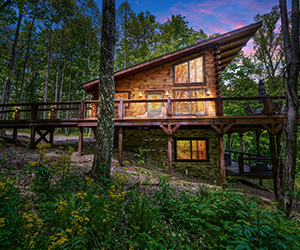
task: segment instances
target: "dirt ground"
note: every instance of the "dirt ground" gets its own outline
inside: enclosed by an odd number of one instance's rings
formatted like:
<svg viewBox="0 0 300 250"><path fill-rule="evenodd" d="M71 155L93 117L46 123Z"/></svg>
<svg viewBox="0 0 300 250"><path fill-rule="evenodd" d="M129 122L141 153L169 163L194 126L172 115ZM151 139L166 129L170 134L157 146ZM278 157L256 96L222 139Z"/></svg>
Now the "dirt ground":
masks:
<svg viewBox="0 0 300 250"><path fill-rule="evenodd" d="M11 140L12 136L12 132L7 130L7 138L11 139L5 139L1 142L0 153L0 157L4 159L4 163L8 163L10 166L14 166L15 170L19 169L30 161L34 161L38 158L38 154L37 150L32 150L28 148L29 140L29 134L25 133L18 133L18 142L16 143ZM84 138L83 147L83 156L78 156L76 152L71 155L71 164L73 169L80 169L87 172L91 170L93 159L93 151L95 139L93 138ZM251 181L231 181L230 184L231 188L241 189L243 193L256 196L266 202L271 202L274 196L272 191L264 187L260 187L255 183ZM193 191L197 191L199 185L204 184L210 186L210 187L219 185L212 180L208 180L184 175L173 171L172 176L172 185L180 190L186 189L190 189ZM55 158L57 156L56 152L61 151L59 147L67 145L73 147L75 151L77 151L78 137L76 136L54 135L54 146L48 150L48 152L46 156ZM142 170L147 170L151 175L153 185L158 182L158 177L161 175L167 174L167 170L164 166L160 166L154 159L144 158L142 157L145 162L142 166ZM128 152L125 150L123 154L124 160L128 162L127 166L129 173L136 173L136 169L139 159L132 152ZM114 154L114 158L112 161L112 175L116 171L117 165L117 153L115 149Z"/></svg>

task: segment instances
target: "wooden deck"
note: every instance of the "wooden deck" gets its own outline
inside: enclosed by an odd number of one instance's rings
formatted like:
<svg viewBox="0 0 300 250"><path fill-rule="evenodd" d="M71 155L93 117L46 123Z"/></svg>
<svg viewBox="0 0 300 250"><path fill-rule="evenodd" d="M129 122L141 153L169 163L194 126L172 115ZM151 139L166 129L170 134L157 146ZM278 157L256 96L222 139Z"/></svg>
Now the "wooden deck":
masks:
<svg viewBox="0 0 300 250"><path fill-rule="evenodd" d="M180 127L203 128L211 128L218 132L220 141L220 148L221 176L222 180L226 180L226 173L224 157L224 148L223 135L237 132L241 135L247 131L256 131L258 136L262 130L268 130L270 137L270 141L271 155L268 159L272 161L273 169L273 173L253 173L245 171L230 174L231 178L242 178L269 179L273 178L274 182L274 189L278 191L277 184L279 177L277 173L278 150L280 143L280 136L285 120L284 114L279 115L273 111L273 100L285 100L285 96L277 97L272 97L268 96L262 97L224 98L219 96L216 98L200 98L178 99L169 97L165 99L155 99L115 100L115 127L119 129L119 161L122 165L122 149L123 127L142 128L159 127L165 131L169 137L168 142L169 168L171 174L172 164L172 153L171 142L174 131ZM30 147L34 148L39 142L43 141L53 143L53 134L55 128L64 127L79 127L79 133L78 154L82 155L83 135L83 127L97 128L97 109L98 101L82 101L38 103L34 102L30 103L21 103L5 105L0 105L0 115L2 115L0 122L0 128L14 128L13 138L17 139L17 132L19 128L31 128L31 134ZM176 111L176 105L181 102L198 103L204 102L204 106L210 108L208 115L179 115ZM259 100L263 101L264 114L252 116L246 115L243 109L243 103L257 103ZM224 102L233 102L241 102L241 112L245 115L233 116L224 115ZM162 115L158 117L147 117L147 108L149 103L161 103L163 110ZM243 160L249 159L242 156L239 166L243 166ZM139 115L128 111L138 109ZM36 140L35 137L36 133L41 137ZM277 157L276 154L276 149L275 134L277 143ZM49 133L50 139L45 138ZM297 123L300 124L300 115ZM259 149L259 138L257 144Z"/></svg>

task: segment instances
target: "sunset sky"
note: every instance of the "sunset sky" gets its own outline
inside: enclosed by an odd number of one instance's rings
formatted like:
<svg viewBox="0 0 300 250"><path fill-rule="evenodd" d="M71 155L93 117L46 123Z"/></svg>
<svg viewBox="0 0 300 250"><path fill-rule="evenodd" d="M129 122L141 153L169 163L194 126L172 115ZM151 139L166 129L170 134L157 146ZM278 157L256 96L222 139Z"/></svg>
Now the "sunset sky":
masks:
<svg viewBox="0 0 300 250"><path fill-rule="evenodd" d="M162 22L166 21L173 14L180 14L186 17L186 19L191 27L196 30L202 29L205 33L210 34L217 32L222 34L230 31L253 23L253 17L258 14L263 14L271 11L272 7L279 4L279 1L269 0L191 0L179 1L171 0L128 0L129 4L135 13L142 12L148 10L156 16L156 20ZM244 48L245 53L250 53L252 49L252 39L248 42L248 46ZM95 0L98 5L100 10L102 9L102 0ZM124 0L116 0L116 7L118 7ZM288 8L290 5L289 0L288 2Z"/></svg>

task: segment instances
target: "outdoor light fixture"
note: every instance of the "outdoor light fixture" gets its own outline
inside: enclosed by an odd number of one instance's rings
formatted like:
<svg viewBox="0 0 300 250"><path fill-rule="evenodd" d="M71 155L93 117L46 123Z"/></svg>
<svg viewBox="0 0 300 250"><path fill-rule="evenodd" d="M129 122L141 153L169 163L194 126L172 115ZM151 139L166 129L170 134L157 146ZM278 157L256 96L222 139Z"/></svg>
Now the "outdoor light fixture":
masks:
<svg viewBox="0 0 300 250"><path fill-rule="evenodd" d="M92 106L92 110L94 110L95 106Z"/></svg>
<svg viewBox="0 0 300 250"><path fill-rule="evenodd" d="M169 94L168 90L166 93L166 96L170 95Z"/></svg>
<svg viewBox="0 0 300 250"><path fill-rule="evenodd" d="M207 95L210 95L211 93L212 92L208 90L207 93Z"/></svg>
<svg viewBox="0 0 300 250"><path fill-rule="evenodd" d="M139 96L142 97L142 93L140 91Z"/></svg>
<svg viewBox="0 0 300 250"><path fill-rule="evenodd" d="M54 112L54 107L53 108L52 106L51 111Z"/></svg>
<svg viewBox="0 0 300 250"><path fill-rule="evenodd" d="M16 107L15 112L18 112L18 108L17 109Z"/></svg>

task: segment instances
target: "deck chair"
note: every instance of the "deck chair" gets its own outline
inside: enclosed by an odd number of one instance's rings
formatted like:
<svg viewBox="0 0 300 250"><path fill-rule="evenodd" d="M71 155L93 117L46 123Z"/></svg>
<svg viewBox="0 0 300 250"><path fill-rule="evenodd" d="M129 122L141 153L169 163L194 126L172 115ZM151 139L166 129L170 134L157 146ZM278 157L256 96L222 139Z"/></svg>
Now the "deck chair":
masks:
<svg viewBox="0 0 300 250"><path fill-rule="evenodd" d="M278 115L282 114L283 107L282 102L283 101L272 101L273 107L273 111L274 115Z"/></svg>
<svg viewBox="0 0 300 250"><path fill-rule="evenodd" d="M247 105L244 105L244 109L247 115L262 115L264 114L263 109L252 109L250 105L249 104L245 104Z"/></svg>

